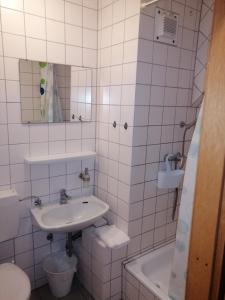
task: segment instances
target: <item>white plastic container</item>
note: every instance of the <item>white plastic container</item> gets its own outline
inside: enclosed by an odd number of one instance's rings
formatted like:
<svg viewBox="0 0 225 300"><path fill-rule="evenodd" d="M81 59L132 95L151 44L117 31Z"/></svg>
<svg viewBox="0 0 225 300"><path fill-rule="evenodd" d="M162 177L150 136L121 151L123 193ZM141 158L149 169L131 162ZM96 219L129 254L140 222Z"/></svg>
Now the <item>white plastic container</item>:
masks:
<svg viewBox="0 0 225 300"><path fill-rule="evenodd" d="M43 268L47 275L47 277L52 294L56 297L59 298L66 296L71 290L72 283L74 275L74 274L77 270L77 258L73 255L72 257L68 257L66 253L64 252L59 252L50 255L45 258L43 262Z"/></svg>
<svg viewBox="0 0 225 300"><path fill-rule="evenodd" d="M164 171L159 171L158 174L158 187L163 189L174 188L178 188L183 179L184 175L184 171L179 169L173 170L172 171L171 166L169 160L169 158L174 155L172 154L168 154L170 155L167 155L165 163L166 165L166 170Z"/></svg>
<svg viewBox="0 0 225 300"><path fill-rule="evenodd" d="M174 188L178 188L183 179L184 173L184 171L182 170L174 170L169 172L165 171L159 171L158 174L158 187L163 189Z"/></svg>

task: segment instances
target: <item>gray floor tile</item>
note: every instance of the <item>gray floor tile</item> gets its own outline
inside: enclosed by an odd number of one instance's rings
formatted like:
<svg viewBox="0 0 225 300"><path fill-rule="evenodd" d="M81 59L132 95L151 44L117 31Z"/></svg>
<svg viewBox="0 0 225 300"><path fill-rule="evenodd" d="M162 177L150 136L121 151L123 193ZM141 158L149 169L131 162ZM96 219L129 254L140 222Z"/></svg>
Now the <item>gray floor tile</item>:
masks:
<svg viewBox="0 0 225 300"><path fill-rule="evenodd" d="M73 284L71 291L71 293L65 297L59 299L64 300L91 300L93 299L83 287L75 280L75 281ZM32 292L30 300L55 300L60 298L57 298L52 295L48 285L46 285L33 291Z"/></svg>

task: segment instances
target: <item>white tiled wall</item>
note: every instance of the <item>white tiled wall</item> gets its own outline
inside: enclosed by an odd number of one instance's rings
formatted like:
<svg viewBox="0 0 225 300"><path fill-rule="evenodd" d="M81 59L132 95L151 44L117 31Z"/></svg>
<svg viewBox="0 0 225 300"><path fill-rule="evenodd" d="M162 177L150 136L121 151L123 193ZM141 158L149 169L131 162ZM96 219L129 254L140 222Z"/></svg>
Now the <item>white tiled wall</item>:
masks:
<svg viewBox="0 0 225 300"><path fill-rule="evenodd" d="M183 129L178 126L181 121L189 122L195 118L196 111L190 107L191 103L194 65L196 54L196 49L198 34L198 29L201 1L171 1L170 5L162 1L157 6L169 9L179 14L178 46L174 47L153 41L154 16L155 10L154 5L146 8L142 11L140 19L139 40L137 70L137 80L135 100L135 113L137 121L134 125L134 132L133 149L141 149L145 155L143 161L137 162L132 167L132 177L135 177L135 181L131 183L131 188L139 189L138 196L129 207L130 214L129 225L129 232L133 239L127 254L132 254L146 249L175 237L176 227L176 220L172 222L172 207L174 199L174 191L158 189L157 182L158 170L164 168L164 156L169 153L181 152L181 146ZM138 137L142 136L141 143L135 145L135 131L137 131Z"/></svg>
<svg viewBox="0 0 225 300"><path fill-rule="evenodd" d="M64 64L73 64L89 67L96 67L97 59L97 1L93 0L68 1L62 0L9 0L2 0L0 8L1 17L0 34L0 176L0 189L15 188L18 192L21 198L32 194L40 196L43 201L50 201L58 199L60 188L66 188L70 194L77 195L93 191L94 179L94 161L90 160L67 164L61 164L34 166L29 167L24 164L24 155L29 154L38 155L52 153L74 152L84 150L95 150L95 104L93 108L93 122L85 123L73 123L30 125L21 125L20 113L19 58L46 61ZM54 235L54 241L51 245L46 239L46 234L32 227L31 220L27 210L31 205L30 200L23 202L24 207L18 232L18 236L14 239L0 244L0 262L13 260L27 272L34 288L46 282L40 263L42 258L49 253L60 249L65 246L64 236L59 234ZM91 180L90 189L84 189L78 175L81 170L87 166L90 170Z"/></svg>
<svg viewBox="0 0 225 300"><path fill-rule="evenodd" d="M79 265L78 272L79 278L85 287L93 297L97 300L111 299L116 300L121 300L122 277L121 279L122 269L122 262L126 256L126 247L120 248L122 249L113 250L106 248L98 238L91 233L89 229L83 232L82 239L75 243L76 253L79 259Z"/></svg>
<svg viewBox="0 0 225 300"><path fill-rule="evenodd" d="M158 5L164 8L171 9L180 15L179 20L178 48L158 43L153 41L155 5L145 8L140 15L139 1L119 0L116 1L102 1L99 14L99 92L97 106L97 147L98 155L97 178L97 194L109 203L111 209L109 217L120 228L127 232L132 239L128 251L128 255L132 254L175 236L176 223L171 220L171 209L174 197L173 191L166 191L158 190L156 185L158 169L162 167L164 155L168 153L181 151L181 145L183 129L178 126L181 121L191 121L195 116L196 111L190 108L192 91L194 65L195 61L201 1L173 1L169 4L161 0ZM123 128L127 121L128 129ZM114 120L118 126L113 127Z"/></svg>
<svg viewBox="0 0 225 300"><path fill-rule="evenodd" d="M126 300L138 300L136 299L143 300L160 300L156 296L142 284L132 275L127 271L124 268L123 270L123 299Z"/></svg>
<svg viewBox="0 0 225 300"><path fill-rule="evenodd" d="M205 86L205 76L207 68L208 57L209 47L211 39L212 26L213 20L214 0L203 0L202 7L200 23L199 28L199 37L198 41L197 54L195 66L194 86L193 91L193 100L192 98L193 103L197 100L200 95L204 92Z"/></svg>
<svg viewBox="0 0 225 300"><path fill-rule="evenodd" d="M126 1L100 1L99 10L99 58L98 63L99 69L98 84L97 121L97 150L98 154L97 173L97 187L96 191L99 196L109 203L111 210L109 218L119 227L125 230L123 224L128 224L128 213L124 219L123 209L128 205L120 201L118 194L120 192L120 182L125 181L129 186L131 179L130 169L124 163L130 163L132 159L133 127L134 117L134 108L136 77L139 26L140 8L138 0L132 1ZM124 129L124 122L128 122L128 130ZM115 121L116 127L112 127Z"/></svg>
<svg viewBox="0 0 225 300"><path fill-rule="evenodd" d="M149 6L140 13L139 6L139 1L119 0L111 1L101 1L99 11L99 50L98 59L99 73L98 80L99 92L97 100L97 129L96 138L98 158L96 172L96 194L110 205L110 211L108 218L132 238L125 256L130 256L141 252L175 237L176 222L171 219L174 191L157 189L157 173L163 166L164 154L181 151L181 144L184 131L178 126L181 121L191 122L196 115L196 110L191 108L191 101L198 32L201 1L160 1L157 5L163 8L171 9L180 15L179 22L178 47L173 47L153 41L155 5ZM128 130L124 129L124 123L128 123ZM114 120L118 126L113 127ZM188 137L190 139L191 131Z"/></svg>

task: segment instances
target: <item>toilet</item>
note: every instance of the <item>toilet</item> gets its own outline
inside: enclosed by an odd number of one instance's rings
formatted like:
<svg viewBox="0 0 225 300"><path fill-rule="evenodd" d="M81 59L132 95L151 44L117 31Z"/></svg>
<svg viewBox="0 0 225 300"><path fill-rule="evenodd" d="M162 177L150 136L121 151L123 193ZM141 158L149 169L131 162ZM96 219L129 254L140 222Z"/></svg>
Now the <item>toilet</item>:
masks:
<svg viewBox="0 0 225 300"><path fill-rule="evenodd" d="M0 266L0 300L30 300L31 288L30 281L26 273L16 265L12 263L2 263ZM0 242L14 238L17 234L19 226L21 204L19 201L18 195L15 190L9 190L5 191L0 191ZM10 220L10 223L7 221Z"/></svg>
<svg viewBox="0 0 225 300"><path fill-rule="evenodd" d="M2 263L4 264L0 264L0 300L29 300L30 298L31 288L29 279L25 272L17 266L11 263Z"/></svg>

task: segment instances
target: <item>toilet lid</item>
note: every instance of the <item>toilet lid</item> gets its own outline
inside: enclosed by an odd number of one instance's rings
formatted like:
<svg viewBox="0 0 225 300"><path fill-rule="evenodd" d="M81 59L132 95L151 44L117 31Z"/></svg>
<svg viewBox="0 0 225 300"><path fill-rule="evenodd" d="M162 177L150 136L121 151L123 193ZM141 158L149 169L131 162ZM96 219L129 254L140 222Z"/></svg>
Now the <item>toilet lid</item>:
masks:
<svg viewBox="0 0 225 300"><path fill-rule="evenodd" d="M15 265L10 263L3 263L5 264L0 264L0 300L28 300L30 296L30 294L31 288L29 279L25 272Z"/></svg>

